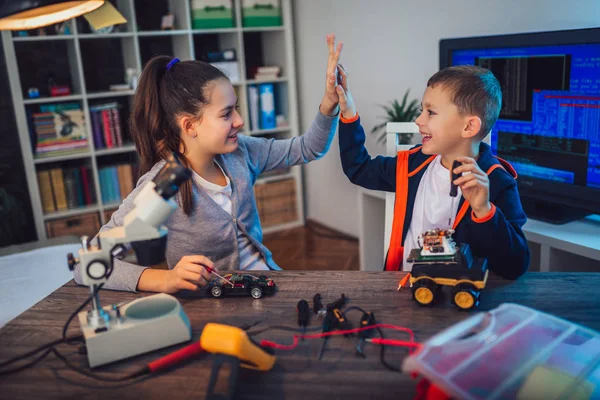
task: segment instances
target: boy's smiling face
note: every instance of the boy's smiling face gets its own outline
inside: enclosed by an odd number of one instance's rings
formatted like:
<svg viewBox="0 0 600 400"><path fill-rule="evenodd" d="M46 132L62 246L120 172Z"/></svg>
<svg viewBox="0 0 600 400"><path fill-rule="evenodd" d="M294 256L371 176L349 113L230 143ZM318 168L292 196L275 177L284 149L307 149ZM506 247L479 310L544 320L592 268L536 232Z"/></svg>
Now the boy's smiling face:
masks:
<svg viewBox="0 0 600 400"><path fill-rule="evenodd" d="M455 153L459 148L464 146L464 138L472 137L473 119L479 119L478 117L460 114L458 108L451 100L450 91L441 84L432 86L426 88L421 104L422 108L422 112L415 121L419 128L420 133L422 137L422 153L430 155L437 154L441 155Z"/></svg>

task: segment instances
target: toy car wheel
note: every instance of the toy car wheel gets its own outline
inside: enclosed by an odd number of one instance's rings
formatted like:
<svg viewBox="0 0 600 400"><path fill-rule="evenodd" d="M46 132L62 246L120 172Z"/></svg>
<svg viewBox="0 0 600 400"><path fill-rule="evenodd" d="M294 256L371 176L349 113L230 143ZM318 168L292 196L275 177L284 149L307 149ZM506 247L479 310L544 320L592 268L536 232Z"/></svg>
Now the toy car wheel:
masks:
<svg viewBox="0 0 600 400"><path fill-rule="evenodd" d="M453 291L453 301L456 306L463 310L469 310L473 308L478 305L480 292L476 287L467 283L463 283L456 286Z"/></svg>
<svg viewBox="0 0 600 400"><path fill-rule="evenodd" d="M257 286L256 286L252 288L250 293L253 298L258 299L262 297L263 292L261 288Z"/></svg>
<svg viewBox="0 0 600 400"><path fill-rule="evenodd" d="M419 280L414 283L412 288L413 298L415 300L420 304L426 306L431 305L433 302L435 297L437 284L431 279L426 278Z"/></svg>
<svg viewBox="0 0 600 400"><path fill-rule="evenodd" d="M221 296L222 294L222 290L220 286L213 286L211 289L211 293L213 297L217 298Z"/></svg>

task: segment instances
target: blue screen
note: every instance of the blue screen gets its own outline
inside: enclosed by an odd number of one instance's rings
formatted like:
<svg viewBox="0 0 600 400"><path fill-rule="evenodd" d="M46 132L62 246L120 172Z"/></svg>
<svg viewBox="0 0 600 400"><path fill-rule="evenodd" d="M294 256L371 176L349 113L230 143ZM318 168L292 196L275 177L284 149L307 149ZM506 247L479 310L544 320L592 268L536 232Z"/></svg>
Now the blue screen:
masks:
<svg viewBox="0 0 600 400"><path fill-rule="evenodd" d="M600 43L556 46L454 50L451 55L452 65L478 65L492 71L502 86L503 101L501 115L492 130L491 142L493 152L511 163L520 175L569 184L600 188Z"/></svg>

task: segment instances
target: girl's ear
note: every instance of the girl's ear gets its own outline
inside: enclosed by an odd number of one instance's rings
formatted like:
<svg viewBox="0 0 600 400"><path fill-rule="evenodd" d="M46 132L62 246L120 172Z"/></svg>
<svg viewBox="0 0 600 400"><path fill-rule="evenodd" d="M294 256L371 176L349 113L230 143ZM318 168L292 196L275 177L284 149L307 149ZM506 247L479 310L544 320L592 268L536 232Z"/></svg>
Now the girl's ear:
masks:
<svg viewBox="0 0 600 400"><path fill-rule="evenodd" d="M195 120L191 117L187 115L185 115L178 118L178 125L182 134L192 138L196 138L197 134L195 130L196 124L197 121Z"/></svg>

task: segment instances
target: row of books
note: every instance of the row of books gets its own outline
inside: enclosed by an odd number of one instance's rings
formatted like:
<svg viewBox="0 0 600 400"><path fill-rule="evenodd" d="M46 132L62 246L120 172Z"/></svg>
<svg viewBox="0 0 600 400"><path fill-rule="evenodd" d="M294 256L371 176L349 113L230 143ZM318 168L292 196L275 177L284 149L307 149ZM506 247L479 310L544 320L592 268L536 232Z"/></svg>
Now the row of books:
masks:
<svg viewBox="0 0 600 400"><path fill-rule="evenodd" d="M95 149L102 149L120 147L124 145L124 134L119 107L119 103L114 102L110 103L94 105L90 107L90 116L92 123L92 131Z"/></svg>
<svg viewBox="0 0 600 400"><path fill-rule="evenodd" d="M106 204L119 202L129 195L134 188L133 179L132 166L129 164L122 164L105 167L99 169L99 176L102 202Z"/></svg>
<svg viewBox="0 0 600 400"><path fill-rule="evenodd" d="M253 131L260 130L273 129L277 127L276 122L275 97L274 92L274 87L273 83L263 83L258 85L252 85L248 86L248 102L250 117L250 126Z"/></svg>
<svg viewBox="0 0 600 400"><path fill-rule="evenodd" d="M46 170L41 170L37 172L38 183L41 196L43 210L45 213L59 211L91 205L96 203L95 193L92 189L93 183L90 170L85 166L65 169L57 168Z"/></svg>
<svg viewBox="0 0 600 400"><path fill-rule="evenodd" d="M59 104L50 104L40 106L40 112L30 113L30 125L32 141L35 145L35 154L36 158L42 158L70 154L77 152L85 151L88 147L84 115L79 103L61 103Z"/></svg>

